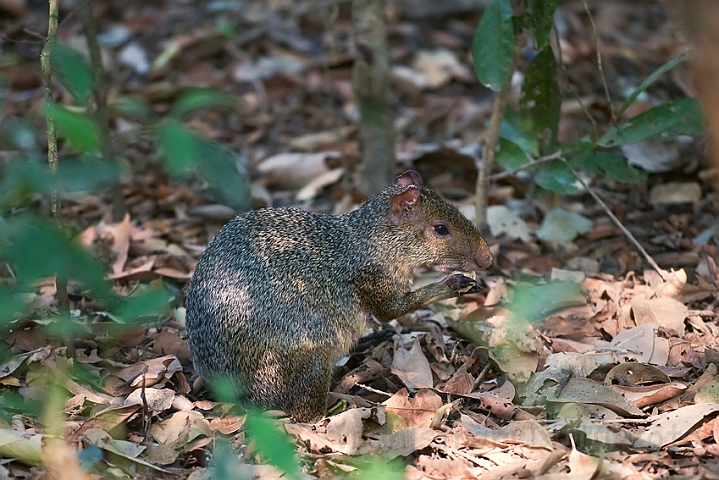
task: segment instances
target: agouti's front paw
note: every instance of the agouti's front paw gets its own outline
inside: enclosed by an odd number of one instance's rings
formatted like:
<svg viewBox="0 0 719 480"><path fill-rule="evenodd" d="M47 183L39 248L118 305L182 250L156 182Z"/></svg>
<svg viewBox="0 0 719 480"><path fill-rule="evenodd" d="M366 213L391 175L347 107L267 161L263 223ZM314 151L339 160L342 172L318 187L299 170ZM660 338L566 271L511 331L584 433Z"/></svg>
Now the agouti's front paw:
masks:
<svg viewBox="0 0 719 480"><path fill-rule="evenodd" d="M452 290L459 295L479 292L487 287L481 279L477 281L461 274L448 275L444 280L445 284Z"/></svg>

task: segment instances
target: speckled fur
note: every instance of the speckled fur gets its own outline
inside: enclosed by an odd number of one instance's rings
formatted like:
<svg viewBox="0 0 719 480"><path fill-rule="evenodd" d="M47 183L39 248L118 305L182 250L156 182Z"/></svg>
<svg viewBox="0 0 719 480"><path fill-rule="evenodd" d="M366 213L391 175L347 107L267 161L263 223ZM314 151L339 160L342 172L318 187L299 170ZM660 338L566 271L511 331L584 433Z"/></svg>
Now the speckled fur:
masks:
<svg viewBox="0 0 719 480"><path fill-rule="evenodd" d="M411 292L412 269L419 266L476 269L490 265L492 258L486 243L467 219L428 188L420 185L418 174L408 172L387 189L370 199L353 212L338 216L322 215L295 208L272 208L253 211L236 217L220 230L201 257L187 291L187 333L196 368L207 379L226 378L233 381L251 401L287 411L299 420L310 421L324 416L333 366L367 327L370 314L384 322L454 294L449 282L445 281ZM413 214L392 219L392 198L406 191L408 182L420 190L420 201ZM447 223L453 234L451 240L437 239L430 227L437 218Z"/></svg>

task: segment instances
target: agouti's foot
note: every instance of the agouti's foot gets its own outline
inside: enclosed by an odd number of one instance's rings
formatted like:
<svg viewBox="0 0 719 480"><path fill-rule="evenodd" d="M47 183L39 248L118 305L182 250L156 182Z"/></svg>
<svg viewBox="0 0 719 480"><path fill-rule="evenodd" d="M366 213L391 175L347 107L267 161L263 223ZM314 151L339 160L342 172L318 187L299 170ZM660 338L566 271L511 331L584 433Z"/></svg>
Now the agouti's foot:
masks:
<svg viewBox="0 0 719 480"><path fill-rule="evenodd" d="M451 290L460 295L471 293L476 293L487 288L486 285L482 279L476 280L460 274L454 274L445 278L444 282Z"/></svg>

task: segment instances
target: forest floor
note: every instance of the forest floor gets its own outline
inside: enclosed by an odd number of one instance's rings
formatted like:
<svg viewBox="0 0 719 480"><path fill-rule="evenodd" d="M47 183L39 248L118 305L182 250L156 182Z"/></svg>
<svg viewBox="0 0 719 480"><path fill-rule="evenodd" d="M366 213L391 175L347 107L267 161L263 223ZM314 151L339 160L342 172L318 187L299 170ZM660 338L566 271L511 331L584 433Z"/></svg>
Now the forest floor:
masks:
<svg viewBox="0 0 719 480"><path fill-rule="evenodd" d="M328 477L400 471L408 478L575 478L719 478L719 325L717 318L719 216L706 140L672 137L624 146L621 152L634 166L648 171L647 178L627 185L596 176L585 179L663 270L657 272L584 188L571 195L539 194L527 172L494 182L490 192L493 267L480 274L489 286L487 293L449 300L394 321L365 336L338 369L331 399L351 408L311 426L278 416L275 423L290 434L303 475ZM246 441L243 408L214 401L198 385L184 331L183 291L205 244L234 213L216 200L201 180L181 181L162 169L151 141L132 121L112 116L112 142L127 166L121 189L129 215L113 222L111 194L63 196L63 217L106 265L116 293L127 294L147 282L169 289L176 298L174 311L148 323L122 326L94 307L92 299L73 291L70 307L86 330L75 342L75 358L70 360L65 340L46 329L58 305L54 279L38 285L31 314L0 333L11 349L0 366L0 389L9 419L0 419L0 478L219 478L232 472L251 478L276 478L282 473ZM249 167L255 206L296 205L327 213L344 213L361 202L348 168L359 163L357 116L351 85L352 51L348 3L318 8L311 1L185 2L127 2L93 1L109 79L109 101L128 94L144 100L161 116L185 88L215 87L239 98L238 111L208 110L191 116L188 125L234 150ZM399 172L413 167L429 185L467 212L471 211L476 177L475 161L494 96L476 81L469 52L480 9L435 11L435 2L390 2L388 27ZM608 127L612 112L640 82L686 47L661 2L589 2L594 28L582 2L561 2L556 18L562 65L560 142L571 142ZM48 14L32 2L0 0L3 61L0 74L8 80L0 120L37 113L43 104L39 60ZM695 95L690 67L683 63L657 81L624 113L627 119L661 102ZM56 444L42 436L48 423L7 402L43 406L49 394L48 374L63 378L62 429L70 443ZM592 226L571 240L545 242L536 235L548 212L559 207L588 218ZM62 9L58 40L81 51L86 49L79 16ZM225 441L236 454L222 457L218 446ZM372 453L394 461L388 465L374 463ZM84 374L63 373L71 363ZM601 47L602 71L597 66L597 44Z"/></svg>

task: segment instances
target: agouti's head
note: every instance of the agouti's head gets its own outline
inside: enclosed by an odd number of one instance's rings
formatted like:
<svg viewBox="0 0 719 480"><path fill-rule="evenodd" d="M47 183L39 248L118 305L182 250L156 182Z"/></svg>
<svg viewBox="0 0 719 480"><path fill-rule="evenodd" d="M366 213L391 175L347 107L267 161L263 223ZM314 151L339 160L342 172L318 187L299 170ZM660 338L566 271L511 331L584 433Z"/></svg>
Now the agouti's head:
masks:
<svg viewBox="0 0 719 480"><path fill-rule="evenodd" d="M390 199L390 220L405 233L409 234L417 241L412 253L417 260L417 265L430 267L438 271L449 273L453 270L473 271L488 268L492 263L493 257L487 244L473 224L452 205L444 200L428 187L423 185L419 174L411 169L397 177L393 186L394 190Z"/></svg>

